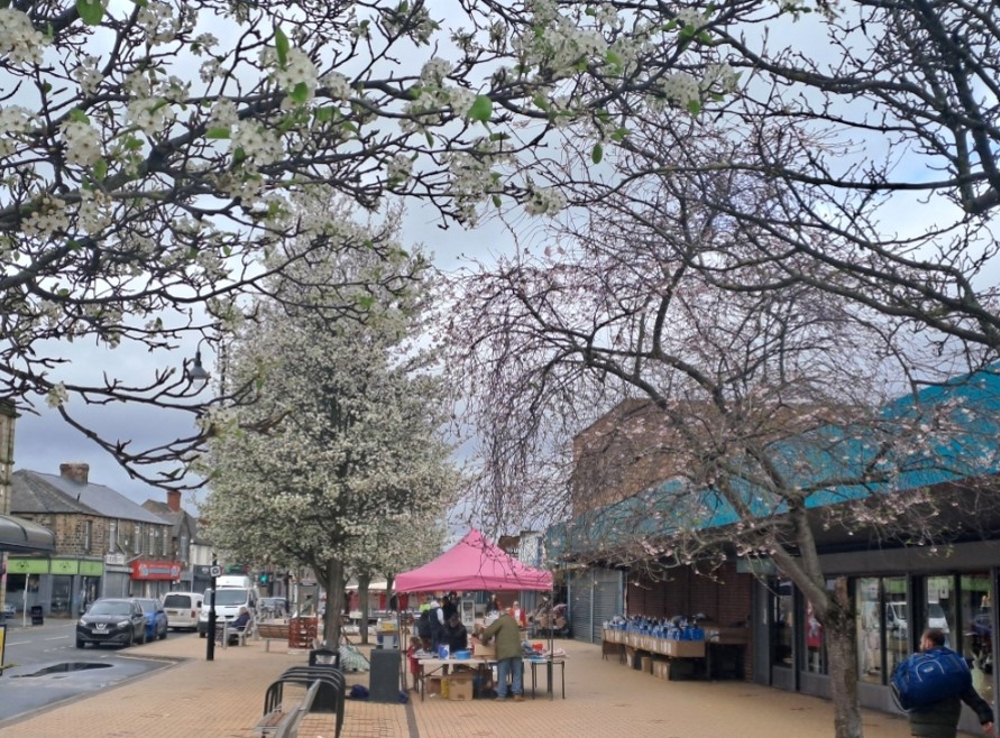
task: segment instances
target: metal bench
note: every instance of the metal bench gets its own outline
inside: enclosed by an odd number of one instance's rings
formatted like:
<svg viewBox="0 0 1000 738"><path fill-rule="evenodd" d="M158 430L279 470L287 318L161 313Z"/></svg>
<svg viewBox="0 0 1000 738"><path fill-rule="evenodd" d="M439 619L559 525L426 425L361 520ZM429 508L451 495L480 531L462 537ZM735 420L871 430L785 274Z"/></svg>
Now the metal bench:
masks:
<svg viewBox="0 0 1000 738"><path fill-rule="evenodd" d="M266 738L293 738L297 736L299 726L307 714L312 711L313 706L321 690L321 685L318 681L310 685L300 703L288 712L283 711L280 699L273 708L265 712L264 716L252 727L255 733Z"/></svg>

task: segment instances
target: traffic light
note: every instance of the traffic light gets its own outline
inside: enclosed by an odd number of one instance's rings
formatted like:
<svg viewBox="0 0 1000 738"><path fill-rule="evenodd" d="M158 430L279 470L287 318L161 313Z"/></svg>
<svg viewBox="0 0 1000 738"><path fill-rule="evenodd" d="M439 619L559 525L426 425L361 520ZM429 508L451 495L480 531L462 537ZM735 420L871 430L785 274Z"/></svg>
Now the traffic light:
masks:
<svg viewBox="0 0 1000 738"><path fill-rule="evenodd" d="M269 573L263 572L258 575L258 582L264 585L268 584L269 580Z"/></svg>

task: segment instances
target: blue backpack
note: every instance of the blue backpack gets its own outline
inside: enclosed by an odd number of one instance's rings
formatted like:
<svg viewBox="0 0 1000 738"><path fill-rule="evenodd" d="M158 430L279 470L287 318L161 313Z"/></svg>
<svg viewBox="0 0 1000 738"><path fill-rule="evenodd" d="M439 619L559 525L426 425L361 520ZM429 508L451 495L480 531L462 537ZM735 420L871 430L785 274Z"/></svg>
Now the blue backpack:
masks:
<svg viewBox="0 0 1000 738"><path fill-rule="evenodd" d="M944 647L939 647L931 650L914 654L897 664L891 676L891 688L894 699L901 710L919 709L950 697L958 696L972 686L971 672L965 659L954 651Z"/></svg>

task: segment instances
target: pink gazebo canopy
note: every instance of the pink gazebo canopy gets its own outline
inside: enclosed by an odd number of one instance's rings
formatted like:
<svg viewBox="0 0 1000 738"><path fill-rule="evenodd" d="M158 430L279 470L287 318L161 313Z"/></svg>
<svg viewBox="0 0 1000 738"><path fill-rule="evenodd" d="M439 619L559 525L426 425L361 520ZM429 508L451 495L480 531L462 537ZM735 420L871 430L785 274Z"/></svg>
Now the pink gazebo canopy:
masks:
<svg viewBox="0 0 1000 738"><path fill-rule="evenodd" d="M473 529L460 541L440 556L421 567L397 576L394 585L398 592L423 592L443 590L486 590L491 591L550 590L552 586L552 576L550 572L529 567L486 540L479 531Z"/></svg>

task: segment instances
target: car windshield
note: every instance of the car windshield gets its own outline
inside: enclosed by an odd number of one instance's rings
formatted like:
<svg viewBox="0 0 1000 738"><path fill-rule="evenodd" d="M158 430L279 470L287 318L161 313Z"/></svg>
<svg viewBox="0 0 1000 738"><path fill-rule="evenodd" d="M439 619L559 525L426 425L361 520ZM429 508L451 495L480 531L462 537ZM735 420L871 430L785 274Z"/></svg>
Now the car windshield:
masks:
<svg viewBox="0 0 1000 738"><path fill-rule="evenodd" d="M221 589L216 591L216 599L215 604L219 606L231 606L245 604L247 600L247 591L243 589Z"/></svg>
<svg viewBox="0 0 1000 738"><path fill-rule="evenodd" d="M137 601L144 613L154 613L160 608L158 608L156 600L152 599L137 599Z"/></svg>
<svg viewBox="0 0 1000 738"><path fill-rule="evenodd" d="M130 608L128 602L120 602L98 601L91 608L88 614L99 615L121 615L125 616L130 614Z"/></svg>

